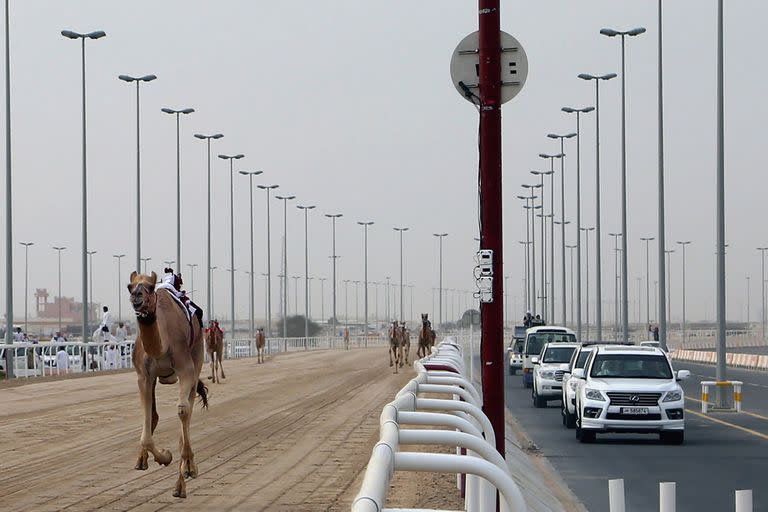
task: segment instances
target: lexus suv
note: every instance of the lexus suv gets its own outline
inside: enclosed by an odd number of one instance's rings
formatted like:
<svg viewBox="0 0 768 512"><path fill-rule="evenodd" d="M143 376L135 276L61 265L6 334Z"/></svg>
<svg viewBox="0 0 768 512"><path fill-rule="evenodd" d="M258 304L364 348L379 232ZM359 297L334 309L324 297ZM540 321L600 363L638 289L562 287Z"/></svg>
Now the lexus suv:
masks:
<svg viewBox="0 0 768 512"><path fill-rule="evenodd" d="M687 370L673 371L667 356L660 348L633 346L595 346L583 369L573 369L572 379L579 379L576 391L576 436L582 443L594 442L597 433L658 433L662 442L668 444L682 444L684 440L684 391L677 382L688 378L691 373Z"/></svg>
<svg viewBox="0 0 768 512"><path fill-rule="evenodd" d="M588 357L594 349L594 345L585 343L574 351L570 361L569 366L563 377L562 386L562 407L561 412L563 425L568 428L574 428L576 416L575 413L575 397L579 379L572 378L572 374L575 369L583 369L586 363Z"/></svg>
<svg viewBox="0 0 768 512"><path fill-rule="evenodd" d="M533 405L538 408L546 407L548 400L560 400L562 396L562 384L564 375L573 354L579 345L575 343L549 343L544 346L539 357L533 357L534 373L532 393Z"/></svg>

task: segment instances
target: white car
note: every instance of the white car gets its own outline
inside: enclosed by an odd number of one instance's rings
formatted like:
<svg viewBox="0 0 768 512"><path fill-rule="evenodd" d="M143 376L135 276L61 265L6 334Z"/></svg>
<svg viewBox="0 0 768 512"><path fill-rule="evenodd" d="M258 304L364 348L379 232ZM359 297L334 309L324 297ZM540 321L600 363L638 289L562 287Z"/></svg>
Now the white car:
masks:
<svg viewBox="0 0 768 512"><path fill-rule="evenodd" d="M522 370L523 366L523 355L522 355L524 340L515 338L507 349L508 357L508 367L509 375L515 375L518 370Z"/></svg>
<svg viewBox="0 0 768 512"><path fill-rule="evenodd" d="M684 440L684 391L677 382L691 376L688 370L673 371L667 356L660 348L632 346L595 346L583 369L575 369L571 377L579 380L576 392L576 436L582 443L594 442L597 433L658 433L662 442L669 444L682 444Z"/></svg>
<svg viewBox="0 0 768 512"><path fill-rule="evenodd" d="M574 351L580 346L575 343L561 343L549 343L544 346L539 357L533 357L532 361L534 365L534 374L532 392L533 405L538 408L546 407L549 400L562 400L562 388L563 378Z"/></svg>
<svg viewBox="0 0 768 512"><path fill-rule="evenodd" d="M575 428L576 424L575 405L575 399L577 387L579 383L579 379L573 379L572 374L575 369L583 369L587 359L594 348L595 344L583 344L574 351L568 367L563 377L562 386L562 407L561 412L563 425L568 428Z"/></svg>
<svg viewBox="0 0 768 512"><path fill-rule="evenodd" d="M552 326L539 326L527 328L523 352L523 385L527 388L532 388L533 384L533 367L532 358L539 356L543 348L546 343L561 342L576 343L576 336L573 331L564 327Z"/></svg>

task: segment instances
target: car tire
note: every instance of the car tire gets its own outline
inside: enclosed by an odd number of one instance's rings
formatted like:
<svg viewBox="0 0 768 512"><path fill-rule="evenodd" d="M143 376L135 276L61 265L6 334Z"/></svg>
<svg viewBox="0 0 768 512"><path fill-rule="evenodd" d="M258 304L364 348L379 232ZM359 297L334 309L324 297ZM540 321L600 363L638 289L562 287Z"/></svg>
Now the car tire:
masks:
<svg viewBox="0 0 768 512"><path fill-rule="evenodd" d="M660 440L663 444L672 445L680 445L684 443L684 431L680 431L660 432Z"/></svg>
<svg viewBox="0 0 768 512"><path fill-rule="evenodd" d="M576 419L575 415L568 412L567 406L563 403L563 423L566 428L570 429L575 428L576 424Z"/></svg>
<svg viewBox="0 0 768 512"><path fill-rule="evenodd" d="M547 405L547 400L542 397L540 397L536 391L536 390L535 386L532 391L533 405L537 408L545 408Z"/></svg>

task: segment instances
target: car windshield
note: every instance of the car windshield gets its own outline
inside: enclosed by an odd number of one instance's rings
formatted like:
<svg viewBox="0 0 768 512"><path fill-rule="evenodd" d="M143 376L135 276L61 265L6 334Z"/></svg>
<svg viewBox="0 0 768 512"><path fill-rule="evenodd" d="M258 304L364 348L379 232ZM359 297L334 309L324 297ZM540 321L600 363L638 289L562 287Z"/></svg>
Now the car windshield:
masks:
<svg viewBox="0 0 768 512"><path fill-rule="evenodd" d="M541 351L545 344L556 342L576 342L575 335L563 332L538 332L540 333L532 334L527 337L525 355L537 355L541 353Z"/></svg>
<svg viewBox="0 0 768 512"><path fill-rule="evenodd" d="M591 368L590 376L600 378L623 378L646 379L672 379L671 369L666 357L660 355L630 354L608 354L604 353L597 355Z"/></svg>
<svg viewBox="0 0 768 512"><path fill-rule="evenodd" d="M549 346L546 350L543 356L543 363L568 363L576 347L555 347Z"/></svg>
<svg viewBox="0 0 768 512"><path fill-rule="evenodd" d="M585 363L590 353L590 351L586 351L582 350L579 354L576 361L574 365L574 368L578 369L579 368L584 368Z"/></svg>

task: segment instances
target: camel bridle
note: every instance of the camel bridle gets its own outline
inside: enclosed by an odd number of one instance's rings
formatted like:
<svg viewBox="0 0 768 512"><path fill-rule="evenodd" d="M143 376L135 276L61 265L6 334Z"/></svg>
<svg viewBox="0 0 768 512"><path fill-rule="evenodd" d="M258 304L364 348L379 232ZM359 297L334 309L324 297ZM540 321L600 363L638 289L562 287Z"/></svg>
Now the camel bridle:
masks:
<svg viewBox="0 0 768 512"><path fill-rule="evenodd" d="M155 321L155 314L157 302L157 296L155 290L149 291L144 283L139 283L134 288L130 295L141 293L145 298L145 299L139 308L133 307L137 319L140 323L149 324Z"/></svg>

